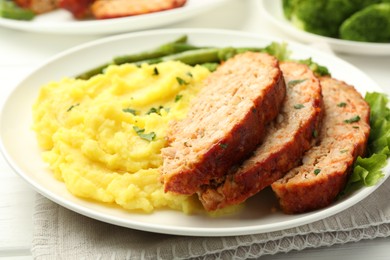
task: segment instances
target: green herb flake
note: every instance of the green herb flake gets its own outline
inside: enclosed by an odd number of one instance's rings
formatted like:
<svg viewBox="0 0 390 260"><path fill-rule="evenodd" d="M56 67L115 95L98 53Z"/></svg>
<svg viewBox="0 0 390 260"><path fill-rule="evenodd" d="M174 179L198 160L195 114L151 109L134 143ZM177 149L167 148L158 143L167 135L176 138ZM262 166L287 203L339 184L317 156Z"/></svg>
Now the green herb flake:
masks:
<svg viewBox="0 0 390 260"><path fill-rule="evenodd" d="M318 131L317 130L313 130L312 135L315 139L316 138L318 137Z"/></svg>
<svg viewBox="0 0 390 260"><path fill-rule="evenodd" d="M221 143L218 145L223 149L225 149L229 146L227 144Z"/></svg>
<svg viewBox="0 0 390 260"><path fill-rule="evenodd" d="M154 67L153 71L153 75L157 76L158 74L159 76L159 72L157 67Z"/></svg>
<svg viewBox="0 0 390 260"><path fill-rule="evenodd" d="M390 138L389 140L390 132L390 110L388 107L388 99L386 95L378 92L366 93L365 99L370 107L370 123L371 129L367 147L367 154L366 158L358 157L354 164L354 168L343 191L338 195L341 197L363 187L372 186L377 184L379 180L385 176L383 169L387 164L388 159L390 155Z"/></svg>
<svg viewBox="0 0 390 260"><path fill-rule="evenodd" d="M307 80L308 79L297 79L299 80L294 80L290 81L287 83L288 87L292 87Z"/></svg>
<svg viewBox="0 0 390 260"><path fill-rule="evenodd" d="M361 117L360 119L360 116L357 115L349 119L344 120L345 123L350 123L348 124L354 123L360 121Z"/></svg>
<svg viewBox="0 0 390 260"><path fill-rule="evenodd" d="M180 86L181 85L186 85L189 83L187 82L183 79L179 77L176 77L176 79Z"/></svg>
<svg viewBox="0 0 390 260"><path fill-rule="evenodd" d="M315 175L318 175L321 171L321 169L315 169L314 172Z"/></svg>
<svg viewBox="0 0 390 260"><path fill-rule="evenodd" d="M153 113L155 113L159 115L160 115L160 110L163 109L163 106L160 105L158 108L153 107L149 109L149 111L145 114L149 115Z"/></svg>
<svg viewBox="0 0 390 260"><path fill-rule="evenodd" d="M173 101L177 102L184 96L181 95L176 95L175 98L175 100Z"/></svg>
<svg viewBox="0 0 390 260"><path fill-rule="evenodd" d="M338 107L346 107L347 103L343 102L339 102L341 103L337 104Z"/></svg>
<svg viewBox="0 0 390 260"><path fill-rule="evenodd" d="M71 105L67 110L68 113L70 111L77 106L81 105L78 103L77 104Z"/></svg>
<svg viewBox="0 0 390 260"><path fill-rule="evenodd" d="M190 72L185 73L190 77L192 78L193 76L194 75Z"/></svg>
<svg viewBox="0 0 390 260"><path fill-rule="evenodd" d="M126 113L130 113L134 115L136 115L136 110L129 108L125 108L121 110Z"/></svg>
<svg viewBox="0 0 390 260"><path fill-rule="evenodd" d="M136 132L139 137L145 140L150 142L151 141L155 139L156 135L154 132L147 133L143 133L145 132L145 129L142 129L137 126L133 126L134 131Z"/></svg>
<svg viewBox="0 0 390 260"><path fill-rule="evenodd" d="M300 109L304 107L304 105L302 104L298 104L294 105L295 110L296 109Z"/></svg>

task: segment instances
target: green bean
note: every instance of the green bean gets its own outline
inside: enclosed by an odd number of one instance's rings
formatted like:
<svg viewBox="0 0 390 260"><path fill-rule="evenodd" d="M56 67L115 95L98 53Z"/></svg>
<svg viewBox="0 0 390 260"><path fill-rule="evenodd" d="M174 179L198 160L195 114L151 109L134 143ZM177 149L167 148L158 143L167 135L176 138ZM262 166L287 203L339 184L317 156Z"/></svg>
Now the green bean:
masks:
<svg viewBox="0 0 390 260"><path fill-rule="evenodd" d="M114 63L118 65L126 63L131 63L143 60L150 59L158 58L164 56L178 52L187 50L191 48L195 48L195 47L187 44L187 37L188 36L184 35L173 41L162 45L153 50L149 51L147 51L135 54L126 55L115 57L113 58Z"/></svg>
<svg viewBox="0 0 390 260"><path fill-rule="evenodd" d="M11 1L4 0L0 0L0 17L1 17L18 20L31 20L35 17L35 13L33 11L19 7L18 5Z"/></svg>
<svg viewBox="0 0 390 260"><path fill-rule="evenodd" d="M101 74L103 73L106 68L110 65L112 65L112 63L107 63L92 69L81 74L76 77L78 79L82 79L87 80L96 75Z"/></svg>

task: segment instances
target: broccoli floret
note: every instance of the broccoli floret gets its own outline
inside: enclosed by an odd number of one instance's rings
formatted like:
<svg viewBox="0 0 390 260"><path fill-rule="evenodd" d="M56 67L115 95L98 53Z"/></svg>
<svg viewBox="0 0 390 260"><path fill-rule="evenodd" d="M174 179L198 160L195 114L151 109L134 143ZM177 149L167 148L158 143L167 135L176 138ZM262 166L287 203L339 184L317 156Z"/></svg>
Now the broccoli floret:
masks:
<svg viewBox="0 0 390 260"><path fill-rule="evenodd" d="M390 2L390 0L283 0L283 11L286 18L291 20L294 25L306 31L325 36L337 38L339 37L339 28L344 21L356 12L368 6L383 2Z"/></svg>
<svg viewBox="0 0 390 260"><path fill-rule="evenodd" d="M357 12L343 22L340 28L340 38L348 40L370 42L390 42L390 3L381 3L368 6L362 10Z"/></svg>

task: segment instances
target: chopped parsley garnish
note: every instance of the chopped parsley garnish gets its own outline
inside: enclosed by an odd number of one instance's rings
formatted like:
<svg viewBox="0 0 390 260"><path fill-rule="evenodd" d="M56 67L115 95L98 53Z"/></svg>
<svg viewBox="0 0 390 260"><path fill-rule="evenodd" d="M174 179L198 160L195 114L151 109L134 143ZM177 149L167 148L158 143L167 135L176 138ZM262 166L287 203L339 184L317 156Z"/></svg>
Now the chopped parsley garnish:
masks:
<svg viewBox="0 0 390 260"><path fill-rule="evenodd" d="M357 115L349 119L344 120L345 123L352 123L360 121L361 117L360 119L360 116Z"/></svg>
<svg viewBox="0 0 390 260"><path fill-rule="evenodd" d="M308 79L300 79L296 80L293 80L288 82L287 85L290 87L292 87L307 80Z"/></svg>
<svg viewBox="0 0 390 260"><path fill-rule="evenodd" d="M71 111L73 108L80 105L78 102L77 104L73 105L70 106L67 110L67 112Z"/></svg>
<svg viewBox="0 0 390 260"><path fill-rule="evenodd" d="M318 175L321 171L321 169L315 169L314 172L315 175Z"/></svg>
<svg viewBox="0 0 390 260"><path fill-rule="evenodd" d="M182 97L182 95L176 95L175 100L173 101L178 102Z"/></svg>
<svg viewBox="0 0 390 260"><path fill-rule="evenodd" d="M193 76L194 75L190 72L185 73L190 77L192 78Z"/></svg>
<svg viewBox="0 0 390 260"><path fill-rule="evenodd" d="M157 67L154 67L153 71L153 75L159 75L159 71L158 71Z"/></svg>
<svg viewBox="0 0 390 260"><path fill-rule="evenodd" d="M316 138L318 137L318 131L317 130L313 130L312 135L315 139Z"/></svg>
<svg viewBox="0 0 390 260"><path fill-rule="evenodd" d="M347 103L343 102L339 102L341 103L337 104L338 107L346 107Z"/></svg>
<svg viewBox="0 0 390 260"><path fill-rule="evenodd" d="M156 135L154 132L147 133L143 133L145 132L145 129L142 129L137 126L133 126L134 131L136 132L139 137L150 142L151 141L155 139Z"/></svg>
<svg viewBox="0 0 390 260"><path fill-rule="evenodd" d="M304 105L302 104L298 104L294 105L295 110L296 109L300 109L304 107Z"/></svg>
<svg viewBox="0 0 390 260"><path fill-rule="evenodd" d="M164 107L160 105L158 108L153 107L149 109L149 110L146 114L148 115L154 113L161 115L160 114L160 110Z"/></svg>
<svg viewBox="0 0 390 260"><path fill-rule="evenodd" d="M186 85L189 83L187 82L183 79L179 77L176 77L176 79L180 86L181 85Z"/></svg>
<svg viewBox="0 0 390 260"><path fill-rule="evenodd" d="M130 113L134 115L136 115L136 110L129 108L125 108L121 110L126 113Z"/></svg>
<svg viewBox="0 0 390 260"><path fill-rule="evenodd" d="M221 143L218 145L223 149L225 149L229 146L227 144Z"/></svg>

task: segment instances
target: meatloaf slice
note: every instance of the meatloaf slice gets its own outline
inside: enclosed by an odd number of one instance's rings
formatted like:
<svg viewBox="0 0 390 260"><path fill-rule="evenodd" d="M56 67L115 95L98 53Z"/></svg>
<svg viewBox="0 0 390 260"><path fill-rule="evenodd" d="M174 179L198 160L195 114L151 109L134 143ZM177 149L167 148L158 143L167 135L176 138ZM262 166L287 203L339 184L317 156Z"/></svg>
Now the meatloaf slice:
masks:
<svg viewBox="0 0 390 260"><path fill-rule="evenodd" d="M323 91L325 110L325 115L320 136L320 144L309 150L303 157L302 165L289 171L284 177L272 184L272 188L279 200L280 205L285 213L301 213L325 207L334 201L335 198L345 185L349 173L357 156L362 156L365 152L370 129L369 121L370 109L368 105L359 93L352 87L343 82L327 77L320 79Z"/></svg>
<svg viewBox="0 0 390 260"><path fill-rule="evenodd" d="M93 14L96 18L101 19L113 18L129 16L137 15L155 12L167 10L183 6L186 2L186 0L109 0L97 0L92 4L91 9Z"/></svg>
<svg viewBox="0 0 390 260"><path fill-rule="evenodd" d="M305 151L312 147L314 139L319 130L322 117L322 100L321 87L318 79L308 67L304 65L292 62L287 62L280 65L286 84L286 99L282 109L276 120L267 127L267 134L262 145L259 146L250 158L246 160L240 165L231 169L225 180L219 184L203 187L198 194L203 205L206 210L216 210L231 205L240 203L282 177L289 170L297 165Z"/></svg>
<svg viewBox="0 0 390 260"><path fill-rule="evenodd" d="M265 125L274 119L277 115L285 97L285 85L278 61L275 57L262 53L247 52L236 56L228 60L205 80L204 86L192 104L187 118L171 126L168 135L169 147L162 149L163 164L162 174L165 190L181 194L193 194L198 191L201 185L205 185L225 175L229 168L249 155L263 139L265 132Z"/></svg>

